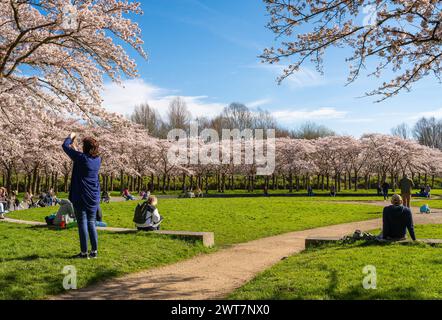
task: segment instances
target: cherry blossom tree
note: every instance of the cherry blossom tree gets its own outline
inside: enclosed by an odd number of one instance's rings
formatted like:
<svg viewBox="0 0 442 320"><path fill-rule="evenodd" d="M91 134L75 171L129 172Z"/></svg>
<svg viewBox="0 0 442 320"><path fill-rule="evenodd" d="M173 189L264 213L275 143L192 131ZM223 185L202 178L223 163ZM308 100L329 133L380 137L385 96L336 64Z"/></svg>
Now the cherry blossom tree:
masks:
<svg viewBox="0 0 442 320"><path fill-rule="evenodd" d="M26 0L0 0L0 109L7 120L16 122L25 117L37 117L45 123L70 113L93 122L98 118L108 121L122 120L120 116L106 112L102 106L101 93L104 75L117 82L122 74L131 78L137 75L136 65L127 55L120 43L126 43L144 57L147 57L142 48L141 32L137 24L127 17L131 14L141 14L140 4L132 1L104 0L83 0L79 1L47 0L34 1Z"/></svg>
<svg viewBox="0 0 442 320"><path fill-rule="evenodd" d="M413 84L427 76L432 75L439 79L441 75L442 49L442 7L440 1L416 1L400 0L396 1L364 0L353 1L345 0L318 1L312 0L264 0L271 18L267 27L277 35L276 46L265 49L262 58L264 62L272 64L288 59L290 63L285 69L279 80L280 81L295 73L305 64L309 62L314 63L319 71L323 73L323 59L325 52L333 47L350 47L353 53L347 59L351 66L348 82L354 81L366 67L377 64L375 68L368 74L379 77L384 71L391 70L398 74L394 78L381 84L378 88L366 94L371 95L380 95L380 100L389 98L404 90L410 90Z"/></svg>

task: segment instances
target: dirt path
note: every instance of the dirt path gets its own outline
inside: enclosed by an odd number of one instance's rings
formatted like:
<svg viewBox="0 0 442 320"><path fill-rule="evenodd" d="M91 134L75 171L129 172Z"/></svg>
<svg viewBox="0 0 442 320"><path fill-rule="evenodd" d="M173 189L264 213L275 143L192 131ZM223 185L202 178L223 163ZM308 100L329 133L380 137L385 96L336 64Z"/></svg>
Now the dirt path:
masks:
<svg viewBox="0 0 442 320"><path fill-rule="evenodd" d="M258 273L270 267L285 257L300 252L304 249L305 238L309 236L343 236L352 232L357 229L366 231L381 228L381 219L350 223L296 232L260 239L246 243L240 244L206 255L201 255L186 261L164 267L128 275L120 278L110 280L76 291L52 298L55 299L126 299L213 299L224 298L231 292L249 281ZM436 210L430 215L415 215L415 224L442 223L442 210Z"/></svg>

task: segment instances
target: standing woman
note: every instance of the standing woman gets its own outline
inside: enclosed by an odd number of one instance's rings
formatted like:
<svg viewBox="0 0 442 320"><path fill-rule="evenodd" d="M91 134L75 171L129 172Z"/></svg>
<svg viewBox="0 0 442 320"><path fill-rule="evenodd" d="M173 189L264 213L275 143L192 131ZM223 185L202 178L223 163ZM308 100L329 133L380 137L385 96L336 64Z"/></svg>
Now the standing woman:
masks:
<svg viewBox="0 0 442 320"><path fill-rule="evenodd" d="M62 147L64 152L74 161L69 198L73 205L78 224L81 252L74 258L97 258L98 242L98 237L96 227L96 214L100 201L100 194L99 171L101 164L101 159L98 152L99 144L93 137L83 138L83 152L76 151L72 146L76 137L76 133L72 133L64 142ZM88 238L90 238L91 246L91 250L88 257Z"/></svg>

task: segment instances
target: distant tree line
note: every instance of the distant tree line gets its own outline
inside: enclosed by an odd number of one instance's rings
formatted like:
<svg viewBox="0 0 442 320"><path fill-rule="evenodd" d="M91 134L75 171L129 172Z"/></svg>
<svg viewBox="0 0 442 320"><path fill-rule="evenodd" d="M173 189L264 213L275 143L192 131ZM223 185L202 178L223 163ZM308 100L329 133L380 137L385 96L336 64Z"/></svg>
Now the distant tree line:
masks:
<svg viewBox="0 0 442 320"><path fill-rule="evenodd" d="M183 98L177 97L170 102L167 113L164 120L157 111L147 103L136 106L134 111L129 117L132 122L142 125L148 131L151 136L162 139L166 138L168 132L172 129L179 129L188 130L191 121L198 123L199 130L208 129L214 129L221 135L223 129L238 129L242 130L246 128L255 129L275 129L276 137L286 137L313 140L318 138L337 135L334 131L322 125L317 124L313 122L307 122L299 126L297 129L289 130L281 126L270 112L259 109L255 111L250 110L245 104L235 102L225 107L223 111L218 115L212 118L202 117L193 118Z"/></svg>
<svg viewBox="0 0 442 320"><path fill-rule="evenodd" d="M422 117L412 127L405 123L400 124L391 130L392 135L400 137L404 139L415 139L421 144L432 148L436 148L442 150L442 119L437 119L433 117L428 118Z"/></svg>

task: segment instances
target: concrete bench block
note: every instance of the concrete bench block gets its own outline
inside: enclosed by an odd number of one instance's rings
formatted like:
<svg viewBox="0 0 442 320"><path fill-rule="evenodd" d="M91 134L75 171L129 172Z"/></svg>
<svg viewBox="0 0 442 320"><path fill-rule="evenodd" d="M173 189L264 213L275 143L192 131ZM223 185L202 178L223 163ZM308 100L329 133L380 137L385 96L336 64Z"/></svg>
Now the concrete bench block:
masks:
<svg viewBox="0 0 442 320"><path fill-rule="evenodd" d="M188 239L193 240L202 241L204 246L209 247L213 247L215 243L214 238L214 232L200 232L180 231L176 231L160 230L158 231L152 231L152 233L163 235L167 235L183 239ZM145 231L140 231L136 229L119 228L105 227L98 227L97 230L123 234L129 234L134 233L143 232Z"/></svg>
<svg viewBox="0 0 442 320"><path fill-rule="evenodd" d="M168 235L180 238L185 238L195 240L200 240L202 241L204 246L208 247L212 247L215 245L214 234L213 232L201 232L179 231L174 231L160 230L158 231L153 231L153 233L164 235Z"/></svg>
<svg viewBox="0 0 442 320"><path fill-rule="evenodd" d="M341 237L307 237L305 240L305 247L307 248L320 246L326 244L332 243L336 243L341 240Z"/></svg>

